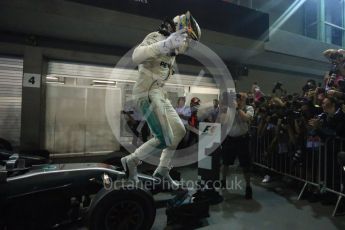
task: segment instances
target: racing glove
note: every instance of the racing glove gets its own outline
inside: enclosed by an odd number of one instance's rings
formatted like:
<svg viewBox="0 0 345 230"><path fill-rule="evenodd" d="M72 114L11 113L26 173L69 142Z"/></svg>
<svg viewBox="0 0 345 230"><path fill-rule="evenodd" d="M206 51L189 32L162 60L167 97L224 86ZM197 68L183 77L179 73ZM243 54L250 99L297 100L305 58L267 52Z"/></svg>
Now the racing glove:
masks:
<svg viewBox="0 0 345 230"><path fill-rule="evenodd" d="M185 45L187 38L187 34L185 29L183 29L173 33L166 39L156 43L157 47L159 50L161 54L166 54L170 53L175 50L184 45Z"/></svg>

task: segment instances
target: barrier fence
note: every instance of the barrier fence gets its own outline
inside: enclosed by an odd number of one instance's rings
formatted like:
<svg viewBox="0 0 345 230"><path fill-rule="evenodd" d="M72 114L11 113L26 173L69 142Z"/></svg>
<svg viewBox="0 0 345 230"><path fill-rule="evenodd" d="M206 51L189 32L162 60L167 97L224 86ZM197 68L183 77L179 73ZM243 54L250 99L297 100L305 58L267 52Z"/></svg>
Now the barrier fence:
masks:
<svg viewBox="0 0 345 230"><path fill-rule="evenodd" d="M345 200L344 181L344 172L345 168L338 163L337 156L338 152L345 151L345 139L337 137L330 137L323 141L316 137L310 137L298 146L302 148L298 148L277 137L273 132L265 132L263 136L258 135L254 127L251 146L253 155L253 163L260 167L279 174L301 181L304 185L299 194L298 200L302 198L308 186L315 186L322 193L329 192L337 195L337 200L332 216L339 215L339 207L341 202Z"/></svg>

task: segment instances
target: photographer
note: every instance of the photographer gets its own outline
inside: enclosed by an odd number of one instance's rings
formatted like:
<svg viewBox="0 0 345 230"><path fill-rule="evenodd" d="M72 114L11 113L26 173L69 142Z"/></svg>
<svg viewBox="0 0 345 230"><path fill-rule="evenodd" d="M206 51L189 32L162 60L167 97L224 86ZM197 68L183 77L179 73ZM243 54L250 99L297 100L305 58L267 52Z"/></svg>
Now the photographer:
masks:
<svg viewBox="0 0 345 230"><path fill-rule="evenodd" d="M270 166L282 171L287 171L289 166L288 154L297 152L300 153L304 143L305 123L301 111L301 103L297 97L297 96L288 95L285 99L285 102L276 97L272 98L269 102L269 106L266 110L261 109L263 120L261 117L258 128L258 133L260 137L269 137L270 142L266 149L266 156L265 160ZM262 182L264 183L269 182L271 176L266 175Z"/></svg>
<svg viewBox="0 0 345 230"><path fill-rule="evenodd" d="M336 99L333 97L327 97L323 100L322 105L323 113L319 114L316 118L310 119L309 124L315 131L317 133L322 137L325 138L329 136L337 136L344 137L345 135L345 115L341 108L338 104Z"/></svg>
<svg viewBox="0 0 345 230"><path fill-rule="evenodd" d="M345 135L345 115L338 103L336 98L332 97L326 97L323 101L322 105L323 113L319 114L316 118L310 120L309 124L315 133L325 140L327 138L333 138L337 136L344 137ZM340 181L338 180L340 175L338 170L334 170L334 167L336 167L336 158L335 154L340 150L338 146L333 144L333 141L326 142L326 147L328 150L325 156L325 167L327 177L326 179L327 183L326 186L339 186ZM324 202L332 202L333 198L330 194L326 194Z"/></svg>
<svg viewBox="0 0 345 230"><path fill-rule="evenodd" d="M300 107L295 113L295 122L294 126L295 130L294 135L295 133L295 142L293 148L292 162L293 166L297 165L302 166L305 159L306 154L310 152L306 145L306 141L308 144L308 140L314 141L316 136L312 133L308 134L308 121L314 117L319 113L319 107L315 107L312 100L309 100L305 98L301 98L297 101ZM303 165L306 167L306 164ZM305 171L305 168L302 170Z"/></svg>
<svg viewBox="0 0 345 230"><path fill-rule="evenodd" d="M272 91L272 95L276 97L280 97L278 98L286 96L287 91L283 88L283 84L281 82L277 82L274 86Z"/></svg>
<svg viewBox="0 0 345 230"><path fill-rule="evenodd" d="M303 95L305 95L310 91L315 91L316 89L316 84L315 80L310 79L310 81L309 79L305 85L304 85L302 89L303 93Z"/></svg>
<svg viewBox="0 0 345 230"><path fill-rule="evenodd" d="M328 49L323 52L323 55L331 61L332 65L331 71L329 72L335 72L339 71L338 74L342 76L345 76L345 50L341 49L337 50L333 49ZM331 74L332 73L328 74L331 75Z"/></svg>
<svg viewBox="0 0 345 230"><path fill-rule="evenodd" d="M282 101L282 100L276 97L274 97L269 100L266 106L259 109L260 120L258 124L258 134L260 137L265 135L269 135L271 141L268 146L266 150L266 155L275 153L276 152L278 143L277 140L277 134L278 130L277 130L279 118L283 116L285 109L285 105Z"/></svg>
<svg viewBox="0 0 345 230"><path fill-rule="evenodd" d="M257 83L258 82L254 82L252 86L251 92L253 96L254 102L255 103L260 103L260 100L261 102L264 98L264 95L259 86Z"/></svg>
<svg viewBox="0 0 345 230"><path fill-rule="evenodd" d="M341 98L344 98L345 88L345 84L344 80L345 74L345 51L341 49L339 50L331 49L326 50L322 53L325 57L329 59L332 65L330 70L328 74L327 73L324 80L325 82L325 87L326 91L332 90L329 95Z"/></svg>

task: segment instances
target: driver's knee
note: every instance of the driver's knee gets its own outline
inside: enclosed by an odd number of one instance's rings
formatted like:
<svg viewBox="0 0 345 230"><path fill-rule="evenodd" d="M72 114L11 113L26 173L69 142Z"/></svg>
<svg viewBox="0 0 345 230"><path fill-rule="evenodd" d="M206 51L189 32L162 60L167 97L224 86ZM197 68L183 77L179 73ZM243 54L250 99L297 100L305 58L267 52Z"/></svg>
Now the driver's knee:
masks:
<svg viewBox="0 0 345 230"><path fill-rule="evenodd" d="M186 135L186 131L184 126L179 125L175 130L173 139L172 143L172 147L177 147L177 146L184 137Z"/></svg>

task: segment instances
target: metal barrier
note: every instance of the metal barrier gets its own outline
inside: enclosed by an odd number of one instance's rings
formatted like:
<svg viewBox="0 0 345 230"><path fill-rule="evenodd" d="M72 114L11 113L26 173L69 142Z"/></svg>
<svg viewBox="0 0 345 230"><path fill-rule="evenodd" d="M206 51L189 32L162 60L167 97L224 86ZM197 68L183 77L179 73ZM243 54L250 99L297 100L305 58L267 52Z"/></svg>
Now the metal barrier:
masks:
<svg viewBox="0 0 345 230"><path fill-rule="evenodd" d="M338 164L337 160L337 156L338 152L345 150L345 138L330 138L325 141L324 162L324 190L338 195L337 203L333 212L333 216L336 215L341 201L345 196L343 175L344 171L342 166Z"/></svg>
<svg viewBox="0 0 345 230"><path fill-rule="evenodd" d="M336 194L338 197L332 216L336 216L338 214L338 209L341 202L345 196L343 175L344 173L342 166L339 165L337 161L337 153L341 151L345 151L345 139L336 137L334 138L329 138L323 142L318 138L309 137L303 145L300 153L300 158L296 160L296 157L299 153L296 146L288 146L288 143L283 143L277 140L273 131L266 130L265 135L259 136L257 132L253 131L252 143L251 147L253 156L253 163L260 167L271 171L294 179L303 182L304 185L299 194L298 199L301 199L308 186L314 186L319 189L320 193L329 192ZM287 148L283 146L287 144Z"/></svg>

